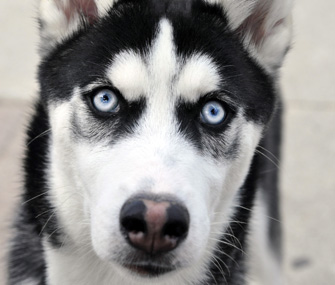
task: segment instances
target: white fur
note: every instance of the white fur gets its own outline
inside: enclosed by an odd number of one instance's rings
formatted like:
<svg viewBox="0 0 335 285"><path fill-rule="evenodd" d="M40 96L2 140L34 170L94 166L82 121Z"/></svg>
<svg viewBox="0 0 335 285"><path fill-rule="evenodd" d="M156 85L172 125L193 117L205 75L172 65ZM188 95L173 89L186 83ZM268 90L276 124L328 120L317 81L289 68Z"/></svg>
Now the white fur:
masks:
<svg viewBox="0 0 335 285"><path fill-rule="evenodd" d="M60 223L67 234L64 249L54 249L45 242L49 284L167 284L189 284L206 279L207 266L223 226L227 224L231 218L233 205L238 201L237 192L247 174L254 151L261 135L261 127L245 120L241 110L231 125L231 131L226 133L226 139L232 142L240 132L240 145L242 145L238 158L228 161L221 159L213 159L211 155L202 155L179 133L174 111L179 96L184 96L185 100L194 101L192 94L198 99L200 92L215 89L220 79L213 62L207 56L197 55L187 59L180 59L176 56L172 33L172 25L164 18L160 23L158 33L145 64L139 56L129 51L122 52L114 61L106 74L122 90L126 92L126 98L132 100L137 96L145 96L148 103L146 112L139 121L134 134L111 145L103 141L96 143L81 140L76 143L71 132L71 119L74 114L82 126L89 121L87 107L83 101L80 88L74 88L73 96L68 102L50 107L52 134L51 143L50 194ZM187 238L175 251L175 257L172 262L180 265L180 269L153 280L139 277L121 267L118 263L130 248L119 230L119 215L122 205L133 195L142 191L160 194L171 194L183 202L189 211L191 223ZM193 88L189 83L196 77L190 67L195 66L201 74L197 75L205 86ZM142 84L133 76L139 70L144 72L142 79L147 83ZM126 70L132 81L118 74ZM205 80L212 77L207 86ZM137 87L142 93L136 93ZM180 73L179 79L174 78ZM129 65L124 61L129 59Z"/></svg>
<svg viewBox="0 0 335 285"><path fill-rule="evenodd" d="M50 145L52 146L49 159L52 163L50 164L49 175L52 188L49 194L54 205L59 222L64 228L64 232L68 233L70 237L77 237L82 235L85 231L85 228L83 231L83 222L78 223L74 228L72 221L83 221L84 215L83 216L82 198L85 193L82 188L81 180L77 171L76 170L76 157L74 151L75 145L74 147L69 136L70 124L70 117L73 110L69 101L68 103L57 106L49 110L51 117L52 134ZM75 242L79 242L83 239L79 239ZM63 164L65 160L67 163Z"/></svg>

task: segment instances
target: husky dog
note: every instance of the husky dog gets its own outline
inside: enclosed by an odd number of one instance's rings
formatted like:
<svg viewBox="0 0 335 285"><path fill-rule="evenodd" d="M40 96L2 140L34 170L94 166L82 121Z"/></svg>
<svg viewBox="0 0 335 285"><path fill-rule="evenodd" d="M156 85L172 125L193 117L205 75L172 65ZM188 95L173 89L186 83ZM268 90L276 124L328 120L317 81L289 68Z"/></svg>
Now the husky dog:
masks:
<svg viewBox="0 0 335 285"><path fill-rule="evenodd" d="M276 167L271 163L279 156L280 124L278 87L278 72L290 44L291 34L290 16L291 2L284 0L40 0L39 10L42 60L39 69L40 96L28 132L24 192L9 257L9 284L50 284L54 285L137 284L173 285L180 284L280 284L280 234Z"/></svg>

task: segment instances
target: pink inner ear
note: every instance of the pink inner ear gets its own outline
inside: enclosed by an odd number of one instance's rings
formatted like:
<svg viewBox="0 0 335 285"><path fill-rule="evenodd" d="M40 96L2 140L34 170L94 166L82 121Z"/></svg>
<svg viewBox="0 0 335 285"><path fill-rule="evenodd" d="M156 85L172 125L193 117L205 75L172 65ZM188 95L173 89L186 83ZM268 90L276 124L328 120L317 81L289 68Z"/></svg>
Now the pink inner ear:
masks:
<svg viewBox="0 0 335 285"><path fill-rule="evenodd" d="M97 6L94 0L73 0L74 4L79 11L87 18L90 24L94 23L96 20L98 16L98 11Z"/></svg>
<svg viewBox="0 0 335 285"><path fill-rule="evenodd" d="M79 14L83 16L87 19L90 24L94 23L98 17L98 11L97 6L95 2L95 0L69 0L65 1L65 5L64 2L60 0L55 0L58 7L62 10L63 10L69 22L74 15Z"/></svg>

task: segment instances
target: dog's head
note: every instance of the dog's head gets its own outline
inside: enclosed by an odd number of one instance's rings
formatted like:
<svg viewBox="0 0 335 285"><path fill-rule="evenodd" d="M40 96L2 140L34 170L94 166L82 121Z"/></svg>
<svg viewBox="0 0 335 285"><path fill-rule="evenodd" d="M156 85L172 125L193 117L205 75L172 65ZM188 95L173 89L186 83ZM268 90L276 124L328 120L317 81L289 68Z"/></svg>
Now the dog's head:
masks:
<svg viewBox="0 0 335 285"><path fill-rule="evenodd" d="M255 149L275 107L275 76L290 42L289 14L287 1L208 0L204 1L121 0L117 1L71 0L41 0L40 13L42 61L39 74L42 100L49 111L51 130L49 184L56 215L63 227L61 230L68 242L83 248L93 248L96 255L122 274L131 272L132 278L158 278L175 277L176 283L181 276L187 280L199 280L207 266L218 238L228 226L239 198L239 190L246 178Z"/></svg>

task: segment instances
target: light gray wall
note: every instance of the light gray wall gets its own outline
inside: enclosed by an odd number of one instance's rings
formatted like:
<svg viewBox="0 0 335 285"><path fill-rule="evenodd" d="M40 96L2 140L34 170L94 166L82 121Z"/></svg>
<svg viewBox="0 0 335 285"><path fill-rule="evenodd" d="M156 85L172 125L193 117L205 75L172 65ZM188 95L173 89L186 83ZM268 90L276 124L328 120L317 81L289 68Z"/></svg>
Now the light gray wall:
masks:
<svg viewBox="0 0 335 285"><path fill-rule="evenodd" d="M0 99L6 98L21 99L30 99L35 94L37 89L36 79L36 65L38 61L37 51L38 35L37 30L36 11L37 1L33 0L0 0L0 33L1 37L0 50Z"/></svg>

